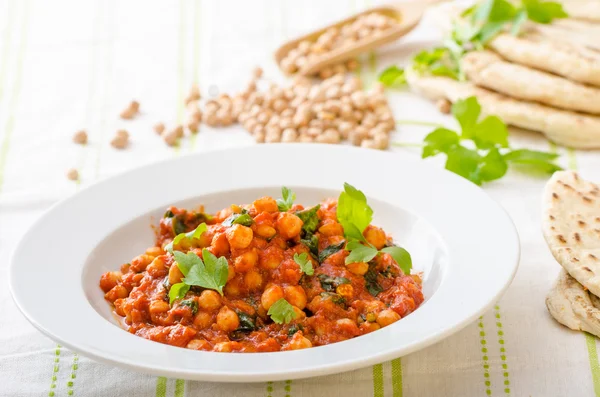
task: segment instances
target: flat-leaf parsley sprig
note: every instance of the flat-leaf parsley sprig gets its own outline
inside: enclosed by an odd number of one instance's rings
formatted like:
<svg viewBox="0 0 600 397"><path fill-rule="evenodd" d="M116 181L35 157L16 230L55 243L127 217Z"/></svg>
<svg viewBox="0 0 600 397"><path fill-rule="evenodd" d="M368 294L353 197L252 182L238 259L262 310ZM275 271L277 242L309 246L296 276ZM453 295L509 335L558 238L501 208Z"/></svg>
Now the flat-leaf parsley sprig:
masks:
<svg viewBox="0 0 600 397"><path fill-rule="evenodd" d="M508 141L508 133L506 125L497 116L488 116L480 121L481 107L475 97L471 97L456 101L452 106L452 113L462 129L459 133L444 127L438 127L424 138L424 143L422 151L422 158L432 157L442 153L447 155L445 168L479 185L483 183L501 178L505 175L510 165L515 165L522 170L552 174L553 172L563 169L554 162L558 158L558 154L522 149L510 149Z"/></svg>

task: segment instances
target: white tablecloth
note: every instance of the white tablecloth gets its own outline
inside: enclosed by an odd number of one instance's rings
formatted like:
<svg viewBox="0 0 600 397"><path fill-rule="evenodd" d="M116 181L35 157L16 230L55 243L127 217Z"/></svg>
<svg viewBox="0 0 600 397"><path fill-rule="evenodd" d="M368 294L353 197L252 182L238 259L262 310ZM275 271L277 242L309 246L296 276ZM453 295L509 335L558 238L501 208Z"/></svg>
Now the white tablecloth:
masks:
<svg viewBox="0 0 600 397"><path fill-rule="evenodd" d="M261 64L272 79L283 80L271 58L274 49L284 40L370 5L364 1L262 1L205 0L169 2L131 1L76 1L4 0L0 2L0 396L329 396L592 396L600 396L600 372L596 339L558 326L545 311L544 298L560 268L549 254L540 232L540 195L545 181L513 173L498 182L487 185L484 189L508 211L517 225L522 245L522 261L515 280L497 306L468 327L434 346L402 358L349 373L303 380L239 385L194 382L150 376L100 364L61 347L34 329L17 310L8 293L7 276L9 257L14 245L37 217L52 204L101 178L153 161L218 148L254 144L251 138L239 128L212 130L204 126L196 139L186 139L179 150L166 147L150 128L157 121L175 122L183 117L182 99L192 82L198 81L205 95L239 89L247 83L253 65ZM360 73L368 86L388 64L405 61L410 53L431 43L436 34L425 24L403 41L364 59ZM451 121L427 102L407 92L388 93L397 119ZM575 153L558 147L564 165L579 169L584 177L600 180L600 159L598 153ZM550 145L537 134L516 134L510 139L515 145L549 150ZM141 101L142 117L125 123L116 116L131 98ZM425 128L401 126L395 134L396 141L417 142L429 131ZM128 128L132 143L128 150L116 151L108 143L117 128ZM91 139L85 148L70 142L74 131L85 127ZM64 174L72 166L82 174L80 186L66 179ZM397 156L420 156L417 150L396 148ZM85 230L76 235L47 238L85 238Z"/></svg>

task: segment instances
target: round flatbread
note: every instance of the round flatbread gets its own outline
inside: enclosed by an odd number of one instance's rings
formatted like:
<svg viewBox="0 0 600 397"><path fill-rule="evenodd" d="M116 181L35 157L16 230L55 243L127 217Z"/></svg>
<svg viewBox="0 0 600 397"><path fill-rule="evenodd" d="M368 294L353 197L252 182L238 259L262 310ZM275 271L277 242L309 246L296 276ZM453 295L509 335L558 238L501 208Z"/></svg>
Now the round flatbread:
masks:
<svg viewBox="0 0 600 397"><path fill-rule="evenodd" d="M560 323L571 329L579 331L584 331L600 337L600 300L589 292L563 269L560 274L555 284L547 296L546 301L546 305L551 315Z"/></svg>
<svg viewBox="0 0 600 397"><path fill-rule="evenodd" d="M568 171L561 171L555 173L546 185L543 198L542 230L547 243L553 255L560 265L576 280L596 296L600 296L600 186L584 180L576 172Z"/></svg>

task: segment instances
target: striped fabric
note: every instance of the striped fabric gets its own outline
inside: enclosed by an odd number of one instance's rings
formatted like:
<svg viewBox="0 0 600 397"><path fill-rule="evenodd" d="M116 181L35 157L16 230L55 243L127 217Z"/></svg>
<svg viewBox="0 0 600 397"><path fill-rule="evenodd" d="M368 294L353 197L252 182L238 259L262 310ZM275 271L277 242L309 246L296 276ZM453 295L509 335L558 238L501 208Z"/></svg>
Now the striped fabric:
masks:
<svg viewBox="0 0 600 397"><path fill-rule="evenodd" d="M303 380L238 385L188 381L145 375L98 363L54 343L31 327L12 303L6 283L9 253L32 222L53 203L104 177L157 160L211 149L253 144L251 138L237 129L213 130L203 125L200 135L185 140L177 150L166 147L150 129L156 121L181 122L184 113L183 98L191 82L198 82L206 96L243 88L254 65L260 64L274 80L283 80L272 61L272 50L286 39L367 6L371 2L356 0L290 2L274 0L236 1L182 0L174 2L142 1L0 0L0 396L142 396L171 397L214 396L221 397L372 396L600 396L600 368L595 337L566 330L551 320L544 307L544 298L559 269L547 250L539 229L539 202L544 180L513 174L485 189L508 210L517 225L522 243L522 264L513 284L500 302L468 327L436 345L400 359L351 372ZM403 62L416 49L434 42L436 34L426 23L405 40L405 46L395 45L365 56L359 72L368 87L376 80L377 73L388 64ZM405 92L389 94L397 119L450 122L425 101ZM579 169L585 177L600 180L600 157L594 153L579 153L556 147L567 167ZM133 122L123 122L116 117L121 107L134 97L140 100L143 116ZM115 152L108 143L117 128L127 128L132 136L131 149ZM400 126L394 138L406 142L419 142L428 128ZM548 143L534 134L514 134L512 143L547 150ZM82 147L70 143L73 132L86 127L90 143ZM66 180L63 173L75 166L82 176L79 185ZM402 156L418 157L419 153L411 149L394 149ZM69 310L67 301L64 307L52 307L47 310Z"/></svg>

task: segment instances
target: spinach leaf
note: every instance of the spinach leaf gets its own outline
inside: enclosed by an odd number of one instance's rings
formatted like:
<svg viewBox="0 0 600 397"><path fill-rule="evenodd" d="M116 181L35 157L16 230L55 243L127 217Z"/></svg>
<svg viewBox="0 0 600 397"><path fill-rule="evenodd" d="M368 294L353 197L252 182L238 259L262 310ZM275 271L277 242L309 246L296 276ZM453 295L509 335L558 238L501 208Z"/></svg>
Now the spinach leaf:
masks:
<svg viewBox="0 0 600 397"><path fill-rule="evenodd" d="M292 337L296 332L305 330L304 329L304 327L300 324L294 324L288 328L288 337Z"/></svg>
<svg viewBox="0 0 600 397"><path fill-rule="evenodd" d="M174 213L170 210L167 210L164 215L163 218L170 218L174 217Z"/></svg>
<svg viewBox="0 0 600 397"><path fill-rule="evenodd" d="M316 258L318 257L318 246L319 240L317 236L313 234L308 234L307 232L306 238L300 240L301 243L308 247L312 255Z"/></svg>
<svg viewBox="0 0 600 397"><path fill-rule="evenodd" d="M344 305L346 301L344 297L336 293L326 292L324 292L320 294L321 297L327 299L327 298L331 299L333 303L340 305Z"/></svg>
<svg viewBox="0 0 600 397"><path fill-rule="evenodd" d="M341 242L337 244L333 244L327 247L320 252L318 258L320 263L324 262L329 256L339 251L344 248L345 244L345 240L342 240Z"/></svg>
<svg viewBox="0 0 600 397"><path fill-rule="evenodd" d="M192 314L194 315L197 313L198 309L198 304L196 300L188 299L184 300L183 300L179 303L180 305L190 307L191 311L192 309Z"/></svg>
<svg viewBox="0 0 600 397"><path fill-rule="evenodd" d="M323 289L328 292L334 292L336 288L340 285L345 284L350 284L350 280L346 278L342 277L334 277L324 274L320 274L317 276L320 282Z"/></svg>
<svg viewBox="0 0 600 397"><path fill-rule="evenodd" d="M237 330L239 331L246 332L250 332L256 330L257 328L255 324L254 319L253 317L243 312L238 312L239 322L240 324Z"/></svg>
<svg viewBox="0 0 600 397"><path fill-rule="evenodd" d="M377 273L374 269L374 266L370 265L368 271L364 274L366 288L370 294L376 297L379 293L383 291L383 288L379 284L377 280Z"/></svg>
<svg viewBox="0 0 600 397"><path fill-rule="evenodd" d="M295 215L299 217L303 222L302 230L303 234L303 238L304 236L313 234L316 230L319 222L319 218L318 217L317 212L320 208L320 205L317 205L312 208L296 212Z"/></svg>

